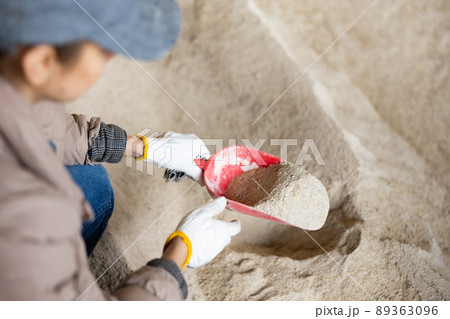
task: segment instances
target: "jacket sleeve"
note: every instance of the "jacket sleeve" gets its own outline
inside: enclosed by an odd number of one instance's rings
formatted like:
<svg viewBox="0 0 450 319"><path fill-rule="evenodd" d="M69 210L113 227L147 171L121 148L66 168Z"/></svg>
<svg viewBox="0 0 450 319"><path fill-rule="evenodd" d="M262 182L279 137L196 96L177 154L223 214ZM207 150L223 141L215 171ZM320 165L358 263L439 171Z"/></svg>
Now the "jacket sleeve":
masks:
<svg viewBox="0 0 450 319"><path fill-rule="evenodd" d="M115 125L102 123L100 117L93 117L89 121L85 115L70 114L66 114L66 124L64 138L64 165L71 165L93 164L102 162L117 163L122 159L125 150L127 139L126 131Z"/></svg>
<svg viewBox="0 0 450 319"><path fill-rule="evenodd" d="M184 300L187 296L187 286L179 268L175 263L169 260L161 259L154 259L148 263L148 264L126 278L119 287L113 294L120 300Z"/></svg>

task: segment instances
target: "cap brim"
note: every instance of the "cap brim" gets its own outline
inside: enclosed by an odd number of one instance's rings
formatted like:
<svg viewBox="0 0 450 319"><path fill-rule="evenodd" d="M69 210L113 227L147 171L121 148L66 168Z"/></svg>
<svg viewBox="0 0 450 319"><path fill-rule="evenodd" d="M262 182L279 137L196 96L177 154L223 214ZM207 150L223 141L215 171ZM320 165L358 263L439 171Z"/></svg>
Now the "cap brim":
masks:
<svg viewBox="0 0 450 319"><path fill-rule="evenodd" d="M110 23L110 27L99 27L95 33L91 35L93 41L97 43L107 50L136 59L147 60L154 60L164 57L173 47L179 35L181 27L182 19L181 12L176 2L172 0L140 0L138 1L129 2L129 5L134 4L138 6L137 10L132 14L128 16L123 15L118 19Z"/></svg>

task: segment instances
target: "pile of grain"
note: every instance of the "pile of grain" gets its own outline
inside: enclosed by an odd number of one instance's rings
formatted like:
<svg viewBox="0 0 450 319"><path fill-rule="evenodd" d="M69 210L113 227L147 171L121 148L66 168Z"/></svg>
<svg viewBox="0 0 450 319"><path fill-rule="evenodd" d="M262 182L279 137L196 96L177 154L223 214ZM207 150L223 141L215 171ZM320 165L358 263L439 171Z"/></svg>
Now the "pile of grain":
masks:
<svg viewBox="0 0 450 319"><path fill-rule="evenodd" d="M305 160L302 166L321 181L328 191L330 210L325 226L314 232L228 211L219 216L225 220L240 219L243 229L219 256L203 267L183 270L189 289L190 300L450 300L450 160L450 110L448 106L450 81L450 35L448 31L449 1L427 1L416 0L400 1L378 1L326 54L322 54L374 1L239 0L219 1L182 0L183 31L174 49L164 60L145 63L117 57L108 63L106 74L95 87L69 107L68 112L102 116L103 121L120 125L131 135L147 128L158 131L170 130L224 141L220 147L209 146L212 153L244 139L253 143L267 139L260 149L296 164L306 138L314 140L326 165L318 165L311 153L312 161ZM154 169L156 176L150 176L151 167L123 160L121 164L105 165L111 177L116 198L114 213L100 244L92 257L96 276L114 289L128 270L136 270L153 258L159 257L166 238L185 214L212 200L205 189L188 181L181 183L163 183L163 170ZM296 139L296 145L288 144L288 152L283 156L279 145L272 145L273 139ZM153 82L153 77L165 90Z"/></svg>
<svg viewBox="0 0 450 319"><path fill-rule="evenodd" d="M326 189L319 180L300 167L288 162L283 163L274 164L267 167L263 167L245 172L235 177L230 184L226 192L225 196L229 199L254 207L258 210L272 216L287 222L292 225L310 230L318 230L325 222L329 208L329 201Z"/></svg>

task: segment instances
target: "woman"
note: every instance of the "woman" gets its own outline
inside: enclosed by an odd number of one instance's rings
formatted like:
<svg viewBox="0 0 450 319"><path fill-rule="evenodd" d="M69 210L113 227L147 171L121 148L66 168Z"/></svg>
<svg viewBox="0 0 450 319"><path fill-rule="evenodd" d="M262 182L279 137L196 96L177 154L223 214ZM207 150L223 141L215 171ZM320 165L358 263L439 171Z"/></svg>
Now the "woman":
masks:
<svg viewBox="0 0 450 319"><path fill-rule="evenodd" d="M132 1L110 0L85 1L61 0L26 0L16 1L0 0L0 256L0 299L13 300L169 300L186 299L187 287L180 270L186 266L198 267L212 260L240 230L239 221L225 222L212 218L225 208L226 199L220 198L186 215L167 240L161 258L154 259L124 280L118 290L110 295L100 289L89 269L86 251L90 253L103 233L113 209L113 194L108 175L99 162L119 162L124 155L158 163L161 148L170 148L173 159L163 163L165 167L175 172L177 178L188 176L196 180L201 180L201 170L193 164L193 159L203 155L204 145L197 137L170 132L157 137L129 137L119 126L103 124L99 118L87 119L83 115L67 115L61 102L75 99L96 82L112 54L124 51L137 59L156 59L164 55L173 45L178 35L181 21L179 9L173 1L163 0Z"/></svg>

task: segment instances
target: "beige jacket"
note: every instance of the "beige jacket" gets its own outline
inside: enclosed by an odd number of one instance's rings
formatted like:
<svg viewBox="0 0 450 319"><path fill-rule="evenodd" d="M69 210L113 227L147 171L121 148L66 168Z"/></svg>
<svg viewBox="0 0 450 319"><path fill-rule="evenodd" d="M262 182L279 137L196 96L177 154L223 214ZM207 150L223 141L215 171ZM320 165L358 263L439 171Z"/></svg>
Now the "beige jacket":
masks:
<svg viewBox="0 0 450 319"><path fill-rule="evenodd" d="M169 300L182 300L186 293L181 288L180 282L184 282L178 268L172 262L165 260L156 260L151 262L152 266L144 266L124 280L119 289L112 296L101 290L89 268L83 240L80 233L82 221L92 217L92 211L79 188L73 182L64 165L89 163L87 152L90 144L98 132L101 121L95 117L88 122L84 116L71 116L66 114L62 105L48 103L33 107L7 82L0 76L0 300ZM56 144L57 150L56 155L50 146L49 140Z"/></svg>

